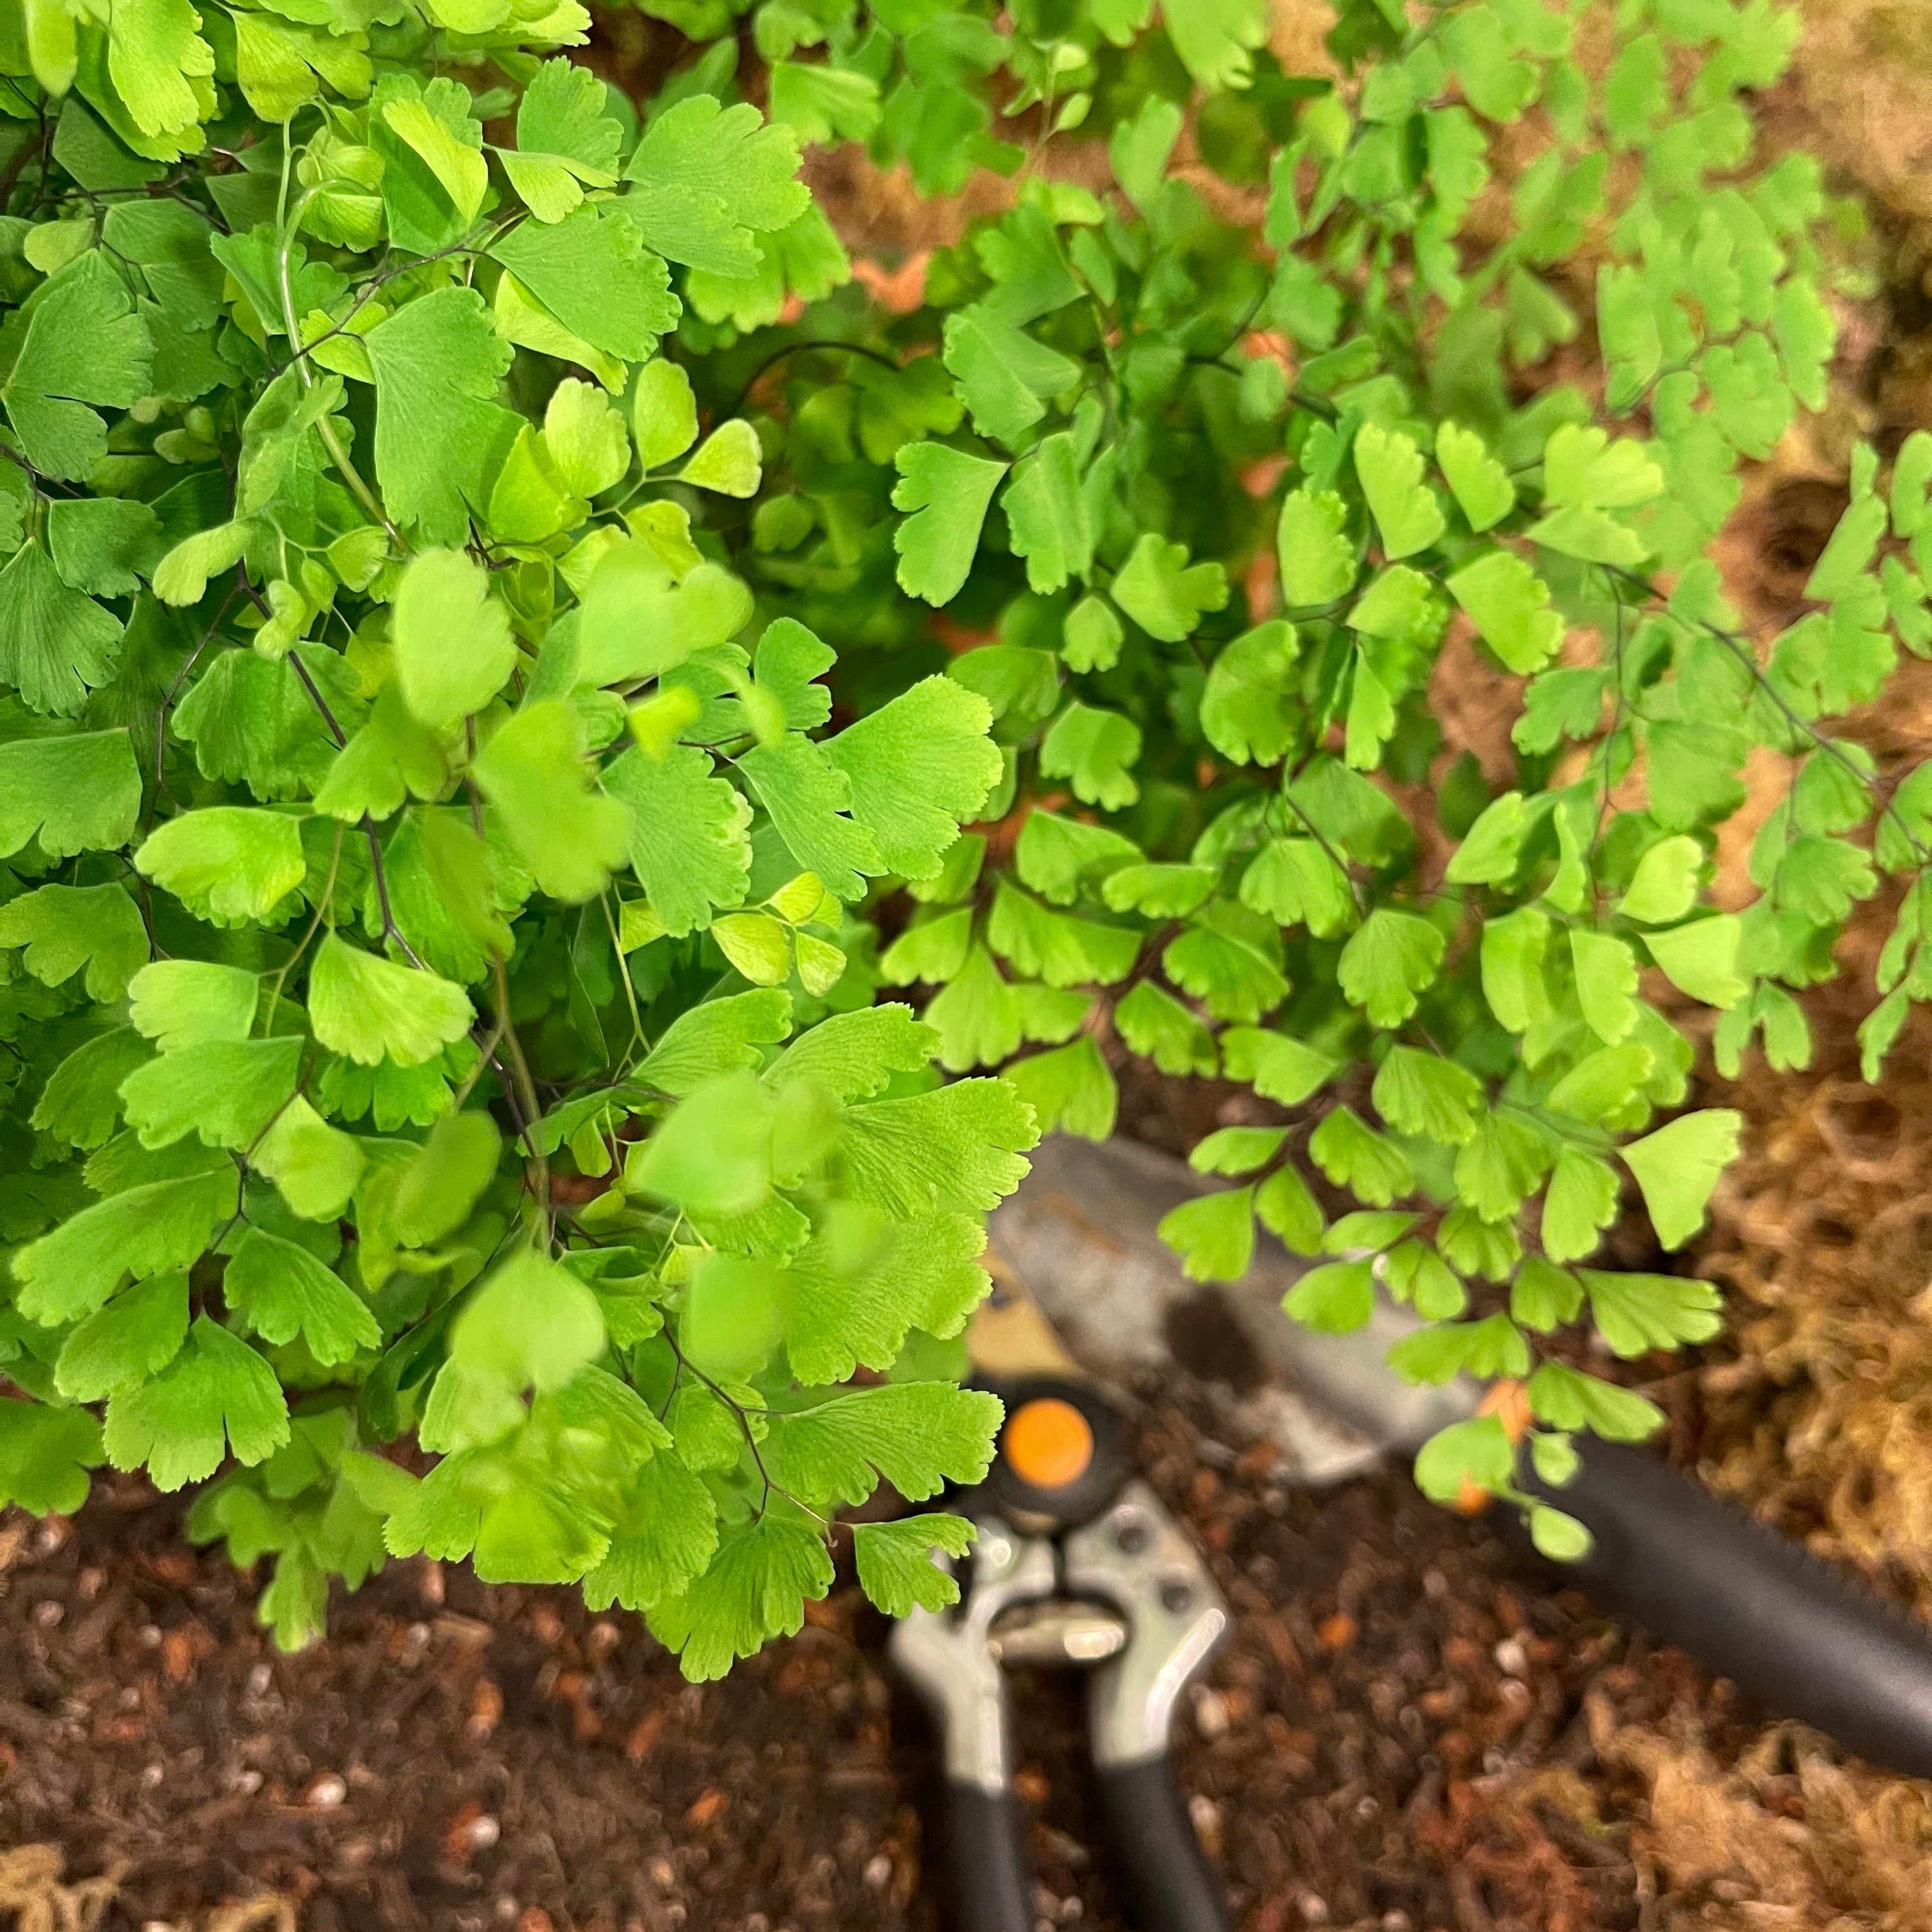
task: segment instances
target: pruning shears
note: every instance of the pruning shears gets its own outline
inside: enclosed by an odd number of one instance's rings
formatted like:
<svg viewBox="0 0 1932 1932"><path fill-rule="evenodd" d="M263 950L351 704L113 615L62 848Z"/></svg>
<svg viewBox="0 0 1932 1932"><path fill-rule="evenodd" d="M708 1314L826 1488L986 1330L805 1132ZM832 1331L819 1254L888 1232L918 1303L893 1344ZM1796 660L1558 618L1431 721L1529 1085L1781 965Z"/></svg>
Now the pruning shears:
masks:
<svg viewBox="0 0 1932 1932"><path fill-rule="evenodd" d="M980 1383L1003 1397L1007 1411L993 1464L984 1483L952 1504L978 1531L958 1604L944 1613L916 1609L893 1629L890 1654L931 1708L941 1738L959 1932L1031 1932L1036 1919L1012 1782L1017 1759L1005 1671L1012 1665L1079 1668L1088 1672L1089 1738L1100 1803L1132 1916L1142 1932L1224 1932L1227 1922L1171 1775L1168 1736L1177 1700L1229 1627L1229 1611L1203 1560L1146 1484L1132 1478L1125 1418L1090 1382L1070 1372L989 1373L980 1336ZM1008 1302L1024 1322L1030 1304ZM1048 1359L1066 1362L1054 1343Z"/></svg>

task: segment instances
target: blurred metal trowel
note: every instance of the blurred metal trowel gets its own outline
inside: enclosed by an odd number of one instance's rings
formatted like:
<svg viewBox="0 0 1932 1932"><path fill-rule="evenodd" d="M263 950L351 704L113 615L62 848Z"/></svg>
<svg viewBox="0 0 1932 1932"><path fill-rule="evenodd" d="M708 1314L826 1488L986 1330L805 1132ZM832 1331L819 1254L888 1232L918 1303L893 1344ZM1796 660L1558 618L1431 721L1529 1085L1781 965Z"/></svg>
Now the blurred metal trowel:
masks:
<svg viewBox="0 0 1932 1932"><path fill-rule="evenodd" d="M968 1336L975 1365L994 1377L1076 1370L1121 1393L1143 1372L1170 1376L1177 1364L1207 1379L1220 1376L1234 1392L1234 1423L1246 1434L1271 1438L1282 1452L1288 1479L1310 1486L1329 1484L1363 1472L1388 1452L1412 1452L1443 1426L1474 1414L1481 1391L1464 1378L1442 1388L1408 1388L1386 1368L1387 1348L1414 1324L1400 1309L1379 1303L1369 1325L1352 1336L1319 1336L1288 1320L1280 1311L1282 1298L1309 1266L1264 1238L1240 1283L1206 1286L1188 1281L1155 1230L1166 1213L1212 1186L1184 1163L1141 1144L1118 1138L1101 1145L1054 1136L1036 1150L1028 1180L992 1218L987 1264L996 1284Z"/></svg>

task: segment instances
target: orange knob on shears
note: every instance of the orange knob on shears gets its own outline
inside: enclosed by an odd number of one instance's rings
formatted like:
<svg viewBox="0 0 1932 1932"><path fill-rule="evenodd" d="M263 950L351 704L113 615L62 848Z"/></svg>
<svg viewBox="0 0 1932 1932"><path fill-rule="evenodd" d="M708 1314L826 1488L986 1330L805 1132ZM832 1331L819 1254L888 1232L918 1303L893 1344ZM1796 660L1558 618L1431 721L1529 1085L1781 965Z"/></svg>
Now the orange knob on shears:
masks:
<svg viewBox="0 0 1932 1932"><path fill-rule="evenodd" d="M1025 1401L1007 1418L1002 1438L1002 1451L1012 1472L1024 1482L1041 1490L1063 1488L1078 1480L1092 1465L1095 1436L1088 1418L1073 1404L1060 1398L1042 1396Z"/></svg>

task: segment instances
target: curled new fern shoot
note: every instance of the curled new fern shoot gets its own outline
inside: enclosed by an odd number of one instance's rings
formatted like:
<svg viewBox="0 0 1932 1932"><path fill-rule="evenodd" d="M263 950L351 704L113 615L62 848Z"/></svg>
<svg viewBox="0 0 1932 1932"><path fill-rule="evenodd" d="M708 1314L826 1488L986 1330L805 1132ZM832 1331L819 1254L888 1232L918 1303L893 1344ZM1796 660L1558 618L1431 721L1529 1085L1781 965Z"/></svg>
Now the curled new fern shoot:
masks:
<svg viewBox="0 0 1932 1932"><path fill-rule="evenodd" d="M1800 993L1886 872L1904 885L1864 1038L1874 1075L1922 985L1932 780L1882 768L1840 722L1932 640L1932 436L1852 457L1850 507L1788 620L1760 636L1727 604L1708 551L1754 460L1826 396L1828 206L1814 164L1758 154L1750 102L1789 55L1794 19L1768 0L1346 5L1323 76L1288 75L1266 51L1263 1L653 1L691 45L641 104L559 52L586 37L578 5L22 2L9 18L0 91L0 1236L9 1246L0 1492L34 1510L74 1509L104 1461L197 1494L189 1533L274 1564L261 1613L291 1646L320 1628L330 1584L418 1551L636 1608L700 1677L791 1629L830 1582L835 1513L887 1482L915 1504L984 1470L999 1406L956 1384L986 1211L1018 1184L1040 1132L1112 1132L1120 1054L1252 1088L1258 1104L1193 1156L1228 1180L1164 1227L1196 1277L1238 1276L1261 1226L1311 1258L1288 1312L1331 1330L1362 1324L1379 1286L1424 1317L1395 1367L1500 1380L1504 1397L1422 1452L1424 1488L1522 1500L1544 1547L1574 1552L1582 1532L1518 1487L1522 1461L1560 1482L1576 1430L1640 1438L1658 1412L1580 1364L1581 1334L1628 1358L1715 1331L1703 1283L1604 1266L1599 1245L1634 1190L1666 1250L1695 1234L1739 1122L1688 1099L1703 1008L1718 1073L1809 1051ZM800 176L801 149L854 142L936 194L992 169L1006 205L930 260L911 310L872 303ZM888 1611L948 1600L968 1526L932 1512L853 1531L859 1580ZM1500 760L1445 752L1430 694L1450 676L1486 679L1515 714ZM1720 906L1714 855L1750 760L1786 780ZM1551 359L1594 335L1587 380Z"/></svg>

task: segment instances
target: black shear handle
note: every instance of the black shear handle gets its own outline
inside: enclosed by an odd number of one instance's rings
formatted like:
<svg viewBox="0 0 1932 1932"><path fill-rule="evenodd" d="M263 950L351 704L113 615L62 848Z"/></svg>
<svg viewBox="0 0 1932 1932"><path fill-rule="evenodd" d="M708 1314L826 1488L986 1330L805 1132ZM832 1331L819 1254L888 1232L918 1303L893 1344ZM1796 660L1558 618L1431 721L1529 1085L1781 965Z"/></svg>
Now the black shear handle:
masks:
<svg viewBox="0 0 1932 1932"><path fill-rule="evenodd" d="M1038 1916L1033 1906L1031 1876L1022 1841L1020 1812L1011 1790L993 1792L977 1784L950 1780L946 1786L948 1854L954 1879L955 1932L1033 1932Z"/></svg>
<svg viewBox="0 0 1932 1932"><path fill-rule="evenodd" d="M1126 1919L1139 1932L1227 1932L1227 1922L1203 1864L1194 1834L1177 1796L1165 1756L1130 1765L1099 1766L1096 1774L1101 1804L1120 1876L1118 1888ZM953 1872L956 1932L1033 1932L1039 1916L1034 1906L1030 1870L1022 1846L1019 1808L1010 1792L992 1793L977 1785L952 1781L947 1786L949 1851Z"/></svg>
<svg viewBox="0 0 1932 1932"><path fill-rule="evenodd" d="M1130 1764L1097 1766L1098 1790L1114 1854L1123 1875L1121 1893L1126 1918L1141 1932L1226 1932L1226 1919L1202 1858L1197 1839L1178 1796L1168 1759L1164 1756Z"/></svg>
<svg viewBox="0 0 1932 1932"><path fill-rule="evenodd" d="M1813 1724L1875 1765L1912 1776L1932 1777L1932 1633L1654 1458L1614 1444L1580 1437L1580 1467L1571 1484L1558 1490L1529 1486L1590 1528L1594 1546L1568 1574L1716 1673L1729 1677L1765 1709Z"/></svg>

